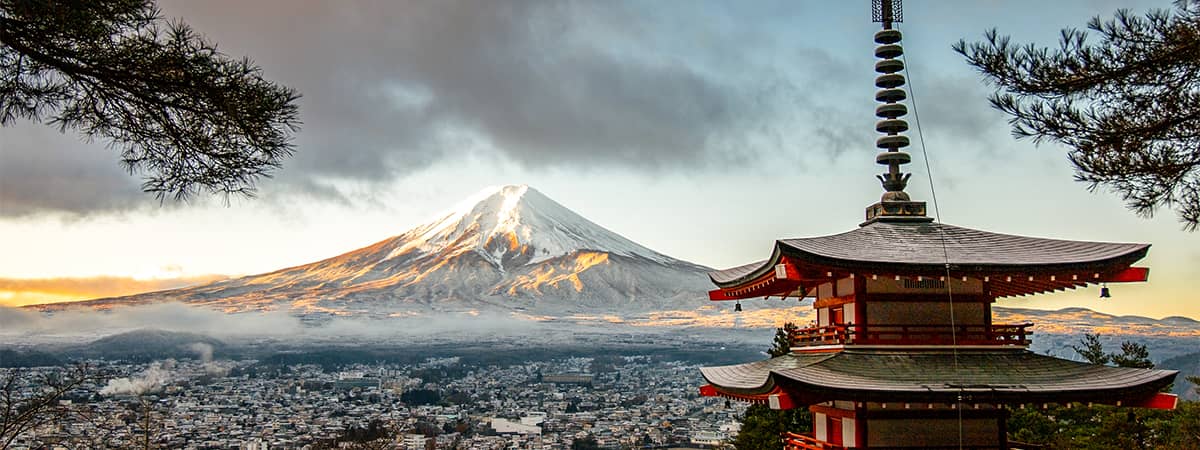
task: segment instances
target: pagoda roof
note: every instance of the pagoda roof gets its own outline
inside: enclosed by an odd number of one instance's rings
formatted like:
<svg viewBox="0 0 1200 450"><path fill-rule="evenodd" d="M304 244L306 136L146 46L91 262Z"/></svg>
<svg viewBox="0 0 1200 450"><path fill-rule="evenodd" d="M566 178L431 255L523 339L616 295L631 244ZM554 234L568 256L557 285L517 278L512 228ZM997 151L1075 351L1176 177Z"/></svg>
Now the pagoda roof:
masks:
<svg viewBox="0 0 1200 450"><path fill-rule="evenodd" d="M930 222L875 221L845 233L819 237L777 240L770 259L724 270L709 272L710 279L719 287L726 288L755 280L772 271L785 257L798 264L829 270L871 273L945 274L947 261L955 275L992 274L1116 272L1144 257L1150 244L1074 241L1010 235Z"/></svg>
<svg viewBox="0 0 1200 450"><path fill-rule="evenodd" d="M1015 404L1077 402L1115 403L1122 400L1131 403L1151 397L1174 380L1178 371L1111 367L1071 361L1037 354L1024 350L984 351L934 351L912 352L876 350L845 350L833 353L793 353L766 360L737 365L701 368L703 376L716 391L732 396L745 397L783 391L802 404L812 404L834 399L854 401L956 403L961 395L964 402Z"/></svg>

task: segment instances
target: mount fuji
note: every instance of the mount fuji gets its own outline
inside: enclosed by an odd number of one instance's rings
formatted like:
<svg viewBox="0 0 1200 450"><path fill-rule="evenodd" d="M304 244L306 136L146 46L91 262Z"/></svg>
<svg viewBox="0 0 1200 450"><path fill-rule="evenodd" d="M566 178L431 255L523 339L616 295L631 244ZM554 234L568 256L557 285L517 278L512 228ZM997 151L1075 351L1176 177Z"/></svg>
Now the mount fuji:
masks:
<svg viewBox="0 0 1200 450"><path fill-rule="evenodd" d="M530 187L520 184L485 189L429 222L369 246L317 262L263 274L232 279L195 287L74 303L102 309L118 306L163 302L179 302L234 312L283 310L298 315L323 314L380 317L403 317L431 311L507 310L534 316L641 313L659 310L697 309L708 303L704 293L708 289L707 268L658 253L586 219ZM55 309L60 305L46 305L44 309Z"/></svg>

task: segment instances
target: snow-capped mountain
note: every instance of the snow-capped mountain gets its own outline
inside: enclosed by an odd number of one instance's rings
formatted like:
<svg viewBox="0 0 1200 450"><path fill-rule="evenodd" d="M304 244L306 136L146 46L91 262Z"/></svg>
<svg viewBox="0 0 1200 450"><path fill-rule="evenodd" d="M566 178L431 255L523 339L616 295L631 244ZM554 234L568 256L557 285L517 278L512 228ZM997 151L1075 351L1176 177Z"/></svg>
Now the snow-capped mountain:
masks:
<svg viewBox="0 0 1200 450"><path fill-rule="evenodd" d="M93 307L172 301L211 306L230 312L261 310L286 310L296 313L358 314L404 316L419 310L468 310L491 307L522 311L530 315L641 312L663 309L692 309L708 304L704 293L709 287L707 268L666 256L627 239L584 218L528 186L511 185L486 189L431 221L376 244L321 261L264 274L233 279L197 287L84 302Z"/></svg>
<svg viewBox="0 0 1200 450"><path fill-rule="evenodd" d="M439 219L413 229L397 238L404 239L404 244L392 250L385 259L400 257L415 251L447 257L457 256L467 252L476 252L501 270L511 267L533 264L585 250L601 250L607 253L634 258L641 258L667 265L675 260L633 242L582 217L526 185L510 185L486 189L462 202Z"/></svg>

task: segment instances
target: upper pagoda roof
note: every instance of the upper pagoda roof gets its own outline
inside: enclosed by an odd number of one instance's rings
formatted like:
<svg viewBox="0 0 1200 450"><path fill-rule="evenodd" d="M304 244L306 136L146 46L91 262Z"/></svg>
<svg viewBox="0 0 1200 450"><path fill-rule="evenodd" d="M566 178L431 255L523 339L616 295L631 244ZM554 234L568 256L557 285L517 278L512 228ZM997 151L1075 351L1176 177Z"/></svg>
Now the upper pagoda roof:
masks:
<svg viewBox="0 0 1200 450"><path fill-rule="evenodd" d="M1010 235L930 222L875 221L848 232L820 237L777 240L770 259L729 269L710 272L709 277L720 287L734 286L757 279L774 270L784 256L797 263L827 269L869 273L945 274L947 261L955 276L1035 272L1109 272L1126 268L1146 255L1150 244L1073 241Z"/></svg>
<svg viewBox="0 0 1200 450"><path fill-rule="evenodd" d="M1070 361L1021 350L1002 351L918 352L867 350L847 350L834 353L793 353L766 360L737 365L702 368L703 377L719 392L734 396L752 396L782 391L806 397L794 399L803 404L811 404L831 399L885 402L956 402L961 394L967 402L1016 403L1094 402L1099 403L1134 402L1151 397L1175 378L1178 371L1111 367Z"/></svg>

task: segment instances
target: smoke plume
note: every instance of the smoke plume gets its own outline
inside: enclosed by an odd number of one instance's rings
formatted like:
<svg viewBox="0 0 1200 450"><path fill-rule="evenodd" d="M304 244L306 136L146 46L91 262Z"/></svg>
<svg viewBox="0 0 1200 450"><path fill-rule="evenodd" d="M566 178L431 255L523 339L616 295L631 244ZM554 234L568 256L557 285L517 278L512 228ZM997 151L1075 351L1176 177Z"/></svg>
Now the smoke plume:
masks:
<svg viewBox="0 0 1200 450"><path fill-rule="evenodd" d="M121 395L131 395L138 396L150 393L160 392L166 384L173 379L172 374L176 363L172 358L164 361L152 363L146 370L134 377L117 378L109 381L107 385L99 393L106 396Z"/></svg>

